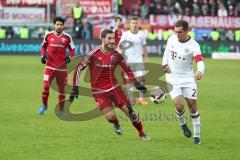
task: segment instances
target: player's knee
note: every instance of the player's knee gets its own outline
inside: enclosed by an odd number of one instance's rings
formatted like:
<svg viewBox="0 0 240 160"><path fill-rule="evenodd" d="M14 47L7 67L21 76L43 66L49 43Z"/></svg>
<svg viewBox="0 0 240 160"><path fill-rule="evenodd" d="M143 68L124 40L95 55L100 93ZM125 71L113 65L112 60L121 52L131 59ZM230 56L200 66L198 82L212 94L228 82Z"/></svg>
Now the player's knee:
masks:
<svg viewBox="0 0 240 160"><path fill-rule="evenodd" d="M43 87L43 91L49 92L49 90L50 86L48 82L44 82Z"/></svg>

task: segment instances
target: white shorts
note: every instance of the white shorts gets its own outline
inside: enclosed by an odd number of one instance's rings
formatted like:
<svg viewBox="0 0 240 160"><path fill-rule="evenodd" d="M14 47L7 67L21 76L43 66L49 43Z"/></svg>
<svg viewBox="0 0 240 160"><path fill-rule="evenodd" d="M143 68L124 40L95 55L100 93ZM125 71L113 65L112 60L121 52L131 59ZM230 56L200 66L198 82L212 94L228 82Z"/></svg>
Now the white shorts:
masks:
<svg viewBox="0 0 240 160"><path fill-rule="evenodd" d="M178 96L183 96L185 98L197 100L197 84L194 82L187 82L189 83L176 84L172 84L173 88L172 87L172 91L170 91L170 95L172 99L176 98Z"/></svg>
<svg viewBox="0 0 240 160"><path fill-rule="evenodd" d="M146 74L144 64L142 63L131 63L129 64L131 69L134 74L135 77L142 77ZM125 78L127 78L127 75L125 75Z"/></svg>

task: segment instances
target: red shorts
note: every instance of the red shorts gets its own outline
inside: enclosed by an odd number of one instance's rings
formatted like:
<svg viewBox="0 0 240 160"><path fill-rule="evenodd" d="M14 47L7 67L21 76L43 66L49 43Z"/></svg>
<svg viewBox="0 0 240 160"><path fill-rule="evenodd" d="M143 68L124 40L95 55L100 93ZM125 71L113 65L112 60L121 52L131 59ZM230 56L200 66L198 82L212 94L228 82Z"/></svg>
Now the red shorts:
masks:
<svg viewBox="0 0 240 160"><path fill-rule="evenodd" d="M44 82L48 82L50 86L52 82L52 80L54 80L56 78L55 84L56 82L58 86L66 86L68 83L68 76L67 71L60 71L47 68L46 68L44 72L44 76L43 78Z"/></svg>
<svg viewBox="0 0 240 160"><path fill-rule="evenodd" d="M94 94L93 97L94 97L97 104L99 106L100 110L101 111L106 108L112 108L112 103L114 103L116 107L120 108L129 103L129 101L126 96L124 91L122 90L120 86L119 86L107 92Z"/></svg>

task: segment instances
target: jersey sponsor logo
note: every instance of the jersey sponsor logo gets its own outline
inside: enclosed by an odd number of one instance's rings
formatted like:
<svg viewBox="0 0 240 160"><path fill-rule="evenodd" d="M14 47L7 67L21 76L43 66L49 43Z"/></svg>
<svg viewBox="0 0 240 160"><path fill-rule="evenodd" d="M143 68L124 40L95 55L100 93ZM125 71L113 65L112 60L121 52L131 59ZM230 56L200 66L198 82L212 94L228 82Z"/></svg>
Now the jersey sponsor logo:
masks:
<svg viewBox="0 0 240 160"><path fill-rule="evenodd" d="M53 47L64 48L65 46L61 44L55 44L51 43L50 46Z"/></svg>
<svg viewBox="0 0 240 160"><path fill-rule="evenodd" d="M96 64L96 66L106 68L111 68L113 66L110 64Z"/></svg>
<svg viewBox="0 0 240 160"><path fill-rule="evenodd" d="M61 38L61 42L63 43L66 42L66 38Z"/></svg>

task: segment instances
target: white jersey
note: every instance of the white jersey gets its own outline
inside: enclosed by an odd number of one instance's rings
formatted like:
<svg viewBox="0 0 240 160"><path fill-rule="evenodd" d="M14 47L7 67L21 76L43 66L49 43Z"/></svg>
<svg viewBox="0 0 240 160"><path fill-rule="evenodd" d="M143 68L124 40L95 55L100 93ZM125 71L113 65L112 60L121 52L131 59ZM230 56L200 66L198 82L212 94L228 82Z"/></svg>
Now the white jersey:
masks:
<svg viewBox="0 0 240 160"><path fill-rule="evenodd" d="M127 57L127 63L143 63L143 57L142 59L143 51L143 46L146 45L146 35L141 31L136 32L138 33L133 34L129 29L128 31L124 32L119 43L120 43L125 40L133 42L133 47L130 48L125 51L124 53Z"/></svg>
<svg viewBox="0 0 240 160"><path fill-rule="evenodd" d="M170 36L167 42L167 45L164 53L162 65L164 66L164 65L168 64L169 67L171 72L166 74L166 78L167 82L174 84L179 84L191 82L195 82L194 76L193 63L193 59L196 57L201 56L201 52L199 44L194 40L191 38L187 41L183 43L178 41L178 39L176 35L171 35L173 36Z"/></svg>

